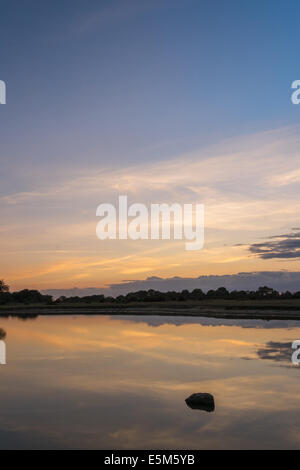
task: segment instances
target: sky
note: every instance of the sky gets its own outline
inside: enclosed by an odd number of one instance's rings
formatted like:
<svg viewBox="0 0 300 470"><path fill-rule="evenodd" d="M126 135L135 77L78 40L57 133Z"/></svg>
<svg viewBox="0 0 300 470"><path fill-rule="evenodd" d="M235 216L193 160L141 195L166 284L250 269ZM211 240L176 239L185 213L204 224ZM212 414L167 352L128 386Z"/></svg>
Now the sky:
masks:
<svg viewBox="0 0 300 470"><path fill-rule="evenodd" d="M300 107L291 103L291 83L300 78L297 48L300 37L298 22L300 7L297 1L264 1L148 0L65 0L40 2L36 0L0 0L0 77L7 85L7 105L0 105L0 238L1 274L13 290L25 288L47 289L100 288L159 277L163 279L234 275L243 272L298 272L300 240L299 199L299 145ZM100 240L96 239L96 207L102 203L115 203L121 194L126 194L131 203L203 203L205 207L205 242L203 250L191 252L184 251L184 241Z"/></svg>

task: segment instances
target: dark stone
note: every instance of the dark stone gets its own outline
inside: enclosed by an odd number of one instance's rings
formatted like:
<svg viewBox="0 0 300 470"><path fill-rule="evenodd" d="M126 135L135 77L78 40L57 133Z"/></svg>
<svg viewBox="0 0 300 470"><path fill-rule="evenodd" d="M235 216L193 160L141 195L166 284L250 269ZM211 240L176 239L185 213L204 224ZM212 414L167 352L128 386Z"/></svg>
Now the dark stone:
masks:
<svg viewBox="0 0 300 470"><path fill-rule="evenodd" d="M194 393L189 397L185 400L188 407L192 409L202 410L208 412L213 412L215 409L214 397L211 394L207 393Z"/></svg>

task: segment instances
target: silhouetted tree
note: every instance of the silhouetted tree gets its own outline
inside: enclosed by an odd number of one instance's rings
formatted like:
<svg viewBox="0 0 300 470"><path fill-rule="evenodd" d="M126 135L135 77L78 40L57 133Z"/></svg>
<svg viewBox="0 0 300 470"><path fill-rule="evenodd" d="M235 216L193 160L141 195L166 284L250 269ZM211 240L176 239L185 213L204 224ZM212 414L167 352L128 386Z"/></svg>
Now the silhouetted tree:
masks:
<svg viewBox="0 0 300 470"><path fill-rule="evenodd" d="M9 292L9 287L5 282L4 280L0 280L0 293Z"/></svg>
<svg viewBox="0 0 300 470"><path fill-rule="evenodd" d="M39 303L48 304L52 303L52 297L48 295L44 295L40 293L40 292L36 290L31 290L25 289L23 290L18 292L14 292L12 295L13 300L17 302L17 303L30 304Z"/></svg>
<svg viewBox="0 0 300 470"><path fill-rule="evenodd" d="M278 297L279 295L279 293L273 289L266 286L262 287L260 287L257 292L257 297L260 298L271 298Z"/></svg>

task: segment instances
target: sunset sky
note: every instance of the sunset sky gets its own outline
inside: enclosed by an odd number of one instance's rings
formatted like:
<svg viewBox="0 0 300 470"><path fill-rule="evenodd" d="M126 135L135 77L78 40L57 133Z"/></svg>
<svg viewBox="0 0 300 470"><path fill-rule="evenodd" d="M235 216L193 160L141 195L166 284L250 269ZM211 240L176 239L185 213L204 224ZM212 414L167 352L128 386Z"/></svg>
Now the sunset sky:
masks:
<svg viewBox="0 0 300 470"><path fill-rule="evenodd" d="M1 277L15 290L24 288L55 289L102 287L128 280L141 280L155 276L167 278L263 271L300 271L300 107L291 103L291 83L300 78L298 47L300 37L299 24L300 2L268 1L147 0L70 0L46 2L0 0L0 78L7 84L7 105L0 105L0 205ZM130 203L205 203L205 245L202 251L185 251L183 241L101 241L96 238L96 208L101 203L117 204L118 195L127 195Z"/></svg>

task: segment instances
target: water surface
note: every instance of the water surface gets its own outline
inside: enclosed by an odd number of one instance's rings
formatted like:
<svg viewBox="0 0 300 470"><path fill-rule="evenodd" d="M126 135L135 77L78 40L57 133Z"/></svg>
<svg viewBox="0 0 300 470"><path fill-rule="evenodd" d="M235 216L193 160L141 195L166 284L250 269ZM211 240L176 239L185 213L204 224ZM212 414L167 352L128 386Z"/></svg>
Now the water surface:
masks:
<svg viewBox="0 0 300 470"><path fill-rule="evenodd" d="M6 331L7 365L0 365L0 449L7 449L177 449L300 448L300 367L291 364L291 342L300 338L300 322L292 321L229 320L202 318L147 316L73 316L47 317L25 320L14 318L0 319L0 327ZM213 394L215 401L215 412L190 409L185 402L186 397L198 391Z"/></svg>

